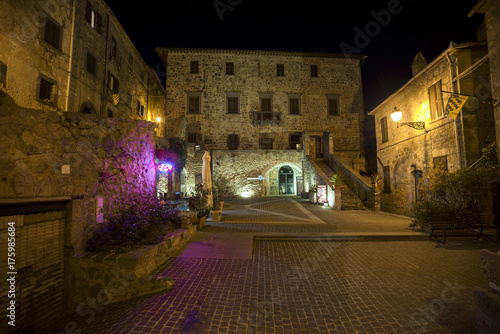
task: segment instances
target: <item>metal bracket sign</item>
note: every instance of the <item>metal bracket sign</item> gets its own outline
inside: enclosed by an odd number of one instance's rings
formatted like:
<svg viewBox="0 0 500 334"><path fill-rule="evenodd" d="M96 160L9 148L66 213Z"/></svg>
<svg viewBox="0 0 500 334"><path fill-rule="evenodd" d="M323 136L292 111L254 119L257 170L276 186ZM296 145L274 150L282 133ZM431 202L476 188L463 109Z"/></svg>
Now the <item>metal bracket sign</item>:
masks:
<svg viewBox="0 0 500 334"><path fill-rule="evenodd" d="M260 175L257 177L247 178L247 180L257 180L261 181L265 179L268 179L266 178L265 178L261 175Z"/></svg>

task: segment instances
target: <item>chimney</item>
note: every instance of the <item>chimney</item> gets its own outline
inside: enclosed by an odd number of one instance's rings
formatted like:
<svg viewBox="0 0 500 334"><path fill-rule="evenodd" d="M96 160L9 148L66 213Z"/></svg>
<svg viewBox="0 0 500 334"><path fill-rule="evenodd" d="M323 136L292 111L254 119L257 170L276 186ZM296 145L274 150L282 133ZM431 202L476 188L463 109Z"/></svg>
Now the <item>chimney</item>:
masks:
<svg viewBox="0 0 500 334"><path fill-rule="evenodd" d="M426 59L424 57L420 51L414 58L413 62L411 66L412 70L412 75L415 76L426 67L428 63Z"/></svg>

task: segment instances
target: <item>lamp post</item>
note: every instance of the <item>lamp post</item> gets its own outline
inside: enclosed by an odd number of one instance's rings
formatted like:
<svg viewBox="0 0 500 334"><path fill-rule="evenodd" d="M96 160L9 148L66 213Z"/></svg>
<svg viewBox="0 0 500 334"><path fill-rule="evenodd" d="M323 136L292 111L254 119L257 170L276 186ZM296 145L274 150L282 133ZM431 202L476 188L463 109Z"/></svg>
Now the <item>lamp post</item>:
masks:
<svg viewBox="0 0 500 334"><path fill-rule="evenodd" d="M391 112L391 117L396 123L397 121L398 129L400 125L405 125L417 130L425 130L425 122L421 121L422 122L403 122L401 123L400 121L402 117L402 111L400 110L396 107L394 107L394 109L392 113Z"/></svg>

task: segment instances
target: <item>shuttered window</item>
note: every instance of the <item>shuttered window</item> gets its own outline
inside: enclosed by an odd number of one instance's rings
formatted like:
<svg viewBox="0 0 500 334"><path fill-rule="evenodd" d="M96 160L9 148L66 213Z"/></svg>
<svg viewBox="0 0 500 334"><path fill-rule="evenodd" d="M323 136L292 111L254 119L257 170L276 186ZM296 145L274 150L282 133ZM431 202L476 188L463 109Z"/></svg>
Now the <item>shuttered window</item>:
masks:
<svg viewBox="0 0 500 334"><path fill-rule="evenodd" d="M46 21L44 29L44 40L51 45L57 49L60 49L60 38L61 30L58 24L50 18L46 16Z"/></svg>
<svg viewBox="0 0 500 334"><path fill-rule="evenodd" d="M229 134L228 137L227 143L229 151L230 150L237 150L239 147L239 135L237 134Z"/></svg>
<svg viewBox="0 0 500 334"><path fill-rule="evenodd" d="M100 35L102 31L102 19L101 15L97 12L91 4L90 1L87 1L86 10L86 20L90 25L93 29L95 29Z"/></svg>
<svg viewBox="0 0 500 334"><path fill-rule="evenodd" d="M3 85L3 87L6 87L7 83L7 65L0 61L0 85Z"/></svg>
<svg viewBox="0 0 500 334"><path fill-rule="evenodd" d="M431 119L436 119L443 116L443 108L442 89L442 85L441 81L438 81L437 83L428 88L429 101L430 113Z"/></svg>
<svg viewBox="0 0 500 334"><path fill-rule="evenodd" d="M383 117L380 121L381 128L382 142L383 143L388 142L388 132L387 121L387 117Z"/></svg>

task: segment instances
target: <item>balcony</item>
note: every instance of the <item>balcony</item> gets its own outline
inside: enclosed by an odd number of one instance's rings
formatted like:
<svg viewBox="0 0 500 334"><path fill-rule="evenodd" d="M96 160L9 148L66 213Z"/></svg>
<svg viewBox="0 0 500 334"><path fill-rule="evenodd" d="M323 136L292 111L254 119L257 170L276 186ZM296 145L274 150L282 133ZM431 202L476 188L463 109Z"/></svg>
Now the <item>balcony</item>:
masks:
<svg viewBox="0 0 500 334"><path fill-rule="evenodd" d="M261 126L265 124L271 124L272 126L281 124L281 112L265 111L253 111L252 113L253 119L252 117L252 122L254 126L259 125Z"/></svg>

